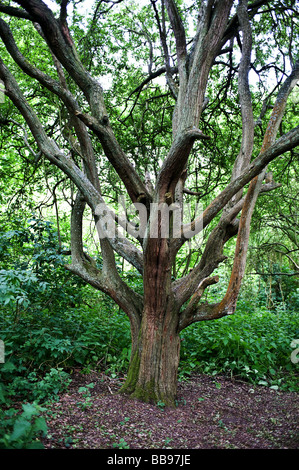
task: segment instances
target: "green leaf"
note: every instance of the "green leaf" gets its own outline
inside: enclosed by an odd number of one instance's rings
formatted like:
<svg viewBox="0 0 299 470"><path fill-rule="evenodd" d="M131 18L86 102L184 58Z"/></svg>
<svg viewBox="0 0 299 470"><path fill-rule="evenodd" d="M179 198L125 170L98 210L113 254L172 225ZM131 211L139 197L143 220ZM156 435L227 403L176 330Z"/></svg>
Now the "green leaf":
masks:
<svg viewBox="0 0 299 470"><path fill-rule="evenodd" d="M274 385L269 388L273 390L277 390L280 388L276 385Z"/></svg>
<svg viewBox="0 0 299 470"><path fill-rule="evenodd" d="M33 427L34 431L39 432L41 431L44 434L46 434L48 430L47 424L46 423L45 418L41 417L37 417L34 422L34 423Z"/></svg>
<svg viewBox="0 0 299 470"><path fill-rule="evenodd" d="M268 382L263 380L259 380L261 381L258 381L258 385L268 386Z"/></svg>
<svg viewBox="0 0 299 470"><path fill-rule="evenodd" d="M29 404L29 403L27 404L23 404L22 407L24 411L22 414L23 417L28 418L30 419L32 416L37 415L40 413L40 409L35 405L33 404Z"/></svg>
<svg viewBox="0 0 299 470"><path fill-rule="evenodd" d="M5 394L4 387L0 382L0 402L5 403L6 399L5 398Z"/></svg>
<svg viewBox="0 0 299 470"><path fill-rule="evenodd" d="M1 367L1 372L11 372L15 370L16 369L18 368L10 361L8 361L2 366Z"/></svg>
<svg viewBox="0 0 299 470"><path fill-rule="evenodd" d="M11 436L11 440L17 440L21 437L27 434L31 427L31 423L28 420L21 417L15 422L12 435Z"/></svg>

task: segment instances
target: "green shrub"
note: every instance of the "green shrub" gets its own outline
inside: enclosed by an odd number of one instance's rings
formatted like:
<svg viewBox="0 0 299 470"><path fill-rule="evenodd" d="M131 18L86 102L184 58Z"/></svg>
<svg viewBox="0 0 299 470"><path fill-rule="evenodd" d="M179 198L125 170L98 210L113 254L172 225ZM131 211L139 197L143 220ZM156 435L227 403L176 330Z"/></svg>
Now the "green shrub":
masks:
<svg viewBox="0 0 299 470"><path fill-rule="evenodd" d="M87 372L92 369L102 370L114 377L127 370L130 357L130 327L128 318L109 298L87 287L79 280L66 271L63 266L64 259L60 253L55 233L50 224L33 219L29 227L0 233L0 253L3 259L0 275L0 338L5 344L5 364L0 364L0 402L8 406L11 399L33 401L40 403L56 398L70 383L72 369L78 367ZM192 325L182 332L181 362L179 372L181 378L195 372L210 374L226 374L256 383L291 390L296 389L296 366L290 359L292 351L291 342L299 337L298 314L279 302L275 310L269 311L263 306L252 306L245 289L239 300L236 315L209 322L203 322ZM142 278L128 271L122 274L135 290L142 293ZM223 286L216 286L211 293L217 299L222 296ZM288 296L295 298L296 292Z"/></svg>
<svg viewBox="0 0 299 470"><path fill-rule="evenodd" d="M47 427L45 419L39 414L46 410L35 403L27 403L22 405L23 412L19 414L18 410L12 408L8 410L0 410L0 448L5 449L34 449L43 448L42 444L39 440L40 437L45 435L47 431Z"/></svg>
<svg viewBox="0 0 299 470"><path fill-rule="evenodd" d="M123 314L118 315L118 308L107 298L99 295L85 284L77 277L70 274L63 265L66 261L59 246L57 236L51 225L38 219L31 219L26 226L0 232L0 247L1 263L0 278L0 338L5 344L5 364L0 364L0 401L3 403L13 397L41 402L57 396L59 392L65 389L70 380L67 372L74 367L100 367L115 373L128 364L128 353L130 341L130 331L127 319Z"/></svg>
<svg viewBox="0 0 299 470"><path fill-rule="evenodd" d="M259 313L243 310L241 305L234 315L210 322L202 322L192 325L182 332L180 375L189 374L196 371L214 375L219 374L227 374L255 383L293 390L297 390L296 364L293 364L290 358L292 352L291 343L293 339L299 338L298 314L289 311L279 315L261 308Z"/></svg>

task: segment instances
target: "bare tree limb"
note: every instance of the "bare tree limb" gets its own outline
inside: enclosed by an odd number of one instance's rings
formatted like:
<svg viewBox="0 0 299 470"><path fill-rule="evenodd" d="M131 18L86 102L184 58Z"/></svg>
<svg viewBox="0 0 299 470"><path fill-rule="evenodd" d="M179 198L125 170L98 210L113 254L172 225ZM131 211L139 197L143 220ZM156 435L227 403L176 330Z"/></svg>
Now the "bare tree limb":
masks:
<svg viewBox="0 0 299 470"><path fill-rule="evenodd" d="M219 282L219 276L212 276L214 277L205 278L200 282L195 292L191 298L187 306L180 316L180 328L184 328L183 324L189 324L189 321L192 321L193 316L196 310L198 304L206 288L211 285L215 284Z"/></svg>
<svg viewBox="0 0 299 470"><path fill-rule="evenodd" d="M184 64L185 59L187 54L186 45L186 38L184 26L180 15L179 14L177 7L174 0L165 0L166 5L169 18L171 23L175 38L176 42L176 48L178 61L179 71Z"/></svg>
<svg viewBox="0 0 299 470"><path fill-rule="evenodd" d="M163 164L159 174L156 186L158 191L159 198L164 197L166 192L171 192L173 198L174 196L175 188L179 178L184 169L186 163L194 142L196 140L209 139L209 137L202 132L194 127L186 130L181 134L176 136L168 154Z"/></svg>
<svg viewBox="0 0 299 470"><path fill-rule="evenodd" d="M177 99L178 89L177 85L173 79L171 71L170 59L168 47L166 39L166 29L165 25L164 6L164 0L162 0L162 23L161 23L155 0L150 0L153 7L158 28L159 32L160 40L162 46L164 57L166 73L166 77L169 88L174 98Z"/></svg>
<svg viewBox="0 0 299 470"><path fill-rule="evenodd" d="M33 19L31 15L24 10L17 8L5 5L4 6L1 2L0 5L0 12L7 14L14 17L26 19L32 21Z"/></svg>
<svg viewBox="0 0 299 470"><path fill-rule="evenodd" d="M95 117L86 115L85 124L89 126L97 135L109 160L119 174L124 183L133 202L136 202L140 194L144 194L146 198L150 199L144 184L141 180L117 141L111 127L106 119L104 124ZM7 24L0 18L0 35L6 46L8 51L16 62L22 69L26 73L36 79L44 86L61 98L71 113L81 118L82 114L77 102L69 91L59 83L39 70L27 61L21 54L16 45L12 34ZM96 98L97 94L93 97Z"/></svg>
<svg viewBox="0 0 299 470"><path fill-rule="evenodd" d="M242 139L240 152L235 162L232 174L232 180L239 176L243 170L247 167L251 159L254 139L254 121L248 75L249 75L251 60L252 38L251 28L248 15L247 6L247 1L240 1L237 10L237 14L241 30L242 30L242 55L239 68L238 81L238 92L241 109L242 121ZM224 209L223 216L224 218L227 210L239 200L242 196L242 190L233 197L233 198L227 209Z"/></svg>
<svg viewBox="0 0 299 470"><path fill-rule="evenodd" d="M94 212L99 204L105 204L101 195L82 170L76 165L74 161L63 153L59 148L56 143L47 136L38 118L23 96L15 79L4 64L0 58L0 77L3 81L6 89L6 93L21 113L26 121L34 137L41 152L45 155L48 160L63 171L74 183L83 195L85 200ZM125 238L120 241L117 237L117 229L115 238L111 238L110 241L114 248L119 253L141 272L143 268L142 256L138 249Z"/></svg>
<svg viewBox="0 0 299 470"><path fill-rule="evenodd" d="M133 324L140 323L142 307L142 298L127 286L121 279L116 269L114 261L111 265L111 252L104 250L104 256L105 256L103 269L100 271L96 266L94 260L83 252L82 231L82 223L83 215L86 203L79 191L72 211L71 228L71 244L72 264L65 266L68 270L77 275L96 288L110 295L123 309L127 313ZM107 249L108 240L102 240L106 244L105 249Z"/></svg>
<svg viewBox="0 0 299 470"><path fill-rule="evenodd" d="M258 157L243 171L241 175L229 184L209 205L200 216L191 223L183 227L182 236L183 238L183 233L189 233L189 231L194 231L194 237L198 232L193 230L196 226L205 228L210 222L223 208L232 197L235 194L254 178L274 159L299 145L299 125L293 129L275 141L275 143L265 150L260 153Z"/></svg>
<svg viewBox="0 0 299 470"><path fill-rule="evenodd" d="M266 167L252 180L245 198L240 221L237 240L233 267L227 292L223 299L218 307L229 314L234 313L241 284L245 271L247 252L249 239L251 219L257 198L261 189L266 169ZM296 84L299 79L299 60L291 73L279 91L267 129L262 146L262 151L266 151L274 144L277 132L279 128L284 112L288 96Z"/></svg>

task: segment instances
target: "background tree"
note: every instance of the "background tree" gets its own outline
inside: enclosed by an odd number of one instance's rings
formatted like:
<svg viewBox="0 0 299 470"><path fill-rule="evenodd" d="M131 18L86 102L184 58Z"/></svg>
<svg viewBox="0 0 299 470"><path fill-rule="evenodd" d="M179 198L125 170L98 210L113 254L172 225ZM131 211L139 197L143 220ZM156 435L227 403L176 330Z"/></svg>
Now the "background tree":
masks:
<svg viewBox="0 0 299 470"><path fill-rule="evenodd" d="M67 20L68 1L60 1L57 15L41 0L27 0L0 4L0 11L11 19L0 19L0 33L4 46L0 63L0 78L5 86L5 93L16 108L6 110L1 122L13 133L13 124L20 127L28 158L35 166L42 161L55 167L56 182L51 187L55 202L55 185L66 181L71 203L71 264L66 267L88 283L110 296L128 316L131 326L132 346L130 367L122 391L147 401L162 401L170 406L175 403L177 375L180 349L180 332L194 322L221 318L234 313L245 269L252 215L259 195L279 186L270 177L265 177L269 162L298 146L299 130L289 118L280 137L287 101L299 78L299 63L296 59L298 40L296 35L295 2L256 1L252 3L208 0L187 5L169 0L159 2L153 1L139 8L132 3L122 2L115 14L115 3L95 2L91 19L84 27L74 4L73 20L69 27ZM136 234L134 221L124 224L117 213L112 213L109 223L117 227L114 237L98 237L102 256L100 265L84 249L82 240L84 216L88 206L100 234L104 233L107 217L99 217L99 204L107 208L105 196L117 195L124 189L133 204L141 204L146 208L147 226ZM216 303L201 303L203 292L219 279L213 273L225 258L224 247L236 235L237 239L229 284L222 300ZM176 260L186 243L210 226L199 257L190 271L177 272ZM167 208L167 224L172 228L177 212L182 214L190 197L202 199L204 211L165 236L161 207ZM143 276L143 294L135 291L125 283L116 266L120 256ZM112 73L112 87L105 93L97 77L107 78ZM168 87L152 85L163 73ZM259 78L250 90L249 79L252 69ZM119 228L125 229L129 235L125 238L120 236ZM271 90L268 86L268 77L276 81ZM102 171L108 172L104 182L100 176ZM158 231L151 237L151 226Z"/></svg>

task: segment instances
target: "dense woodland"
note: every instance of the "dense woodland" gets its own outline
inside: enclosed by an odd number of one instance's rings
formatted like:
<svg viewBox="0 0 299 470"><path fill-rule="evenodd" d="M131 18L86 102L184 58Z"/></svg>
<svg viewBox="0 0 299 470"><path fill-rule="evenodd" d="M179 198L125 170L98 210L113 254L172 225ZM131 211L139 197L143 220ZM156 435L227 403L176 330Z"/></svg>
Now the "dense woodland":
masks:
<svg viewBox="0 0 299 470"><path fill-rule="evenodd" d="M217 377L256 387L265 387L284 402L284 394L298 394L299 301L298 174L299 31L298 6L294 0L273 1L161 0L105 0L57 1L0 1L0 341L0 448L40 448L49 432L50 407L77 384L82 398L75 406L82 411L92 410L94 380L86 384L83 377L105 377L116 395L164 410L182 405L180 386L195 377ZM130 448L120 433L102 446ZM61 427L61 442L68 448L76 429L65 431ZM112 226L114 236L104 236ZM160 447L170 445L165 438ZM218 425L227 430L219 417Z"/></svg>

